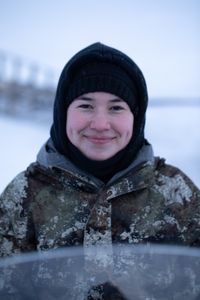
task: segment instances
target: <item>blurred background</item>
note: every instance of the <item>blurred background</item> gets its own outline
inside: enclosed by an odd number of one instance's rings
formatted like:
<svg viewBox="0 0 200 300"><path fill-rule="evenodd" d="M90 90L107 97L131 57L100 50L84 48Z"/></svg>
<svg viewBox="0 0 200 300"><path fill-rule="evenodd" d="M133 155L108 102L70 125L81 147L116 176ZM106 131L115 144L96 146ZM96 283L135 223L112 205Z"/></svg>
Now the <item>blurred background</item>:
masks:
<svg viewBox="0 0 200 300"><path fill-rule="evenodd" d="M122 0L83 0L56 0L29 1L25 0L0 0L0 135L1 139L0 156L0 192L15 175L26 168L30 162L35 161L36 155L42 145L49 136L49 129L52 122L52 109L56 86L61 70L74 53L90 44L99 41L116 48L126 53L136 62L143 72L147 82L149 97L149 108L147 113L146 134L147 139L153 144L155 155L166 158L167 162L181 168L200 188L200 135L199 131L200 123L200 0Z"/></svg>

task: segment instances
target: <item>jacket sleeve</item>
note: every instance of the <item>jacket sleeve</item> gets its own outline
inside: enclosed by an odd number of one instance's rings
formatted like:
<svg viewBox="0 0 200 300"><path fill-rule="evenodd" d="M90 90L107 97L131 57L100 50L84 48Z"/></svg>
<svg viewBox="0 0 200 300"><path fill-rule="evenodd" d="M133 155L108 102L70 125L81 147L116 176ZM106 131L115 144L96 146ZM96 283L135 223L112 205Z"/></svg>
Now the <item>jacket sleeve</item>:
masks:
<svg viewBox="0 0 200 300"><path fill-rule="evenodd" d="M184 244L192 246L200 246L200 190L186 174L176 167L171 165L165 164L165 160L160 159L157 165L156 171L157 175L157 188L163 196L165 200L165 204L168 208L167 210L170 216L174 217L174 220L177 220L177 225L179 229L179 235Z"/></svg>
<svg viewBox="0 0 200 300"><path fill-rule="evenodd" d="M25 177L25 172L22 172L13 179L8 185L0 196L0 256L7 256L19 252L23 249L25 242L26 238L27 226L27 217L24 213L23 203L26 198L27 180L26 175Z"/></svg>

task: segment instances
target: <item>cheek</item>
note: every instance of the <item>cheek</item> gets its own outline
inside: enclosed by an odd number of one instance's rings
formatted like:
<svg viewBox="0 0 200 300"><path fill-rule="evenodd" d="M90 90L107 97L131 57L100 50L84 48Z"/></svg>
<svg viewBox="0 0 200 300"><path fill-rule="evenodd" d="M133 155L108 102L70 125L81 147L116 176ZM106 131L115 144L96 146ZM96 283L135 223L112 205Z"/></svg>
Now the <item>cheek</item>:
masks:
<svg viewBox="0 0 200 300"><path fill-rule="evenodd" d="M121 120L117 121L119 122L115 125L118 126L118 129L121 134L122 135L123 135L130 139L132 137L134 124L134 120L133 115L129 115L125 117L124 116Z"/></svg>
<svg viewBox="0 0 200 300"><path fill-rule="evenodd" d="M75 125L75 121L74 123L75 117L73 111L70 111L70 108L67 113L66 120L66 132L69 139L71 135L74 127Z"/></svg>
<svg viewBox="0 0 200 300"><path fill-rule="evenodd" d="M84 128L85 124L86 123L84 119L79 113L71 111L73 112L70 112L70 110L67 114L66 129L67 136L70 138L71 135L74 134L75 134Z"/></svg>

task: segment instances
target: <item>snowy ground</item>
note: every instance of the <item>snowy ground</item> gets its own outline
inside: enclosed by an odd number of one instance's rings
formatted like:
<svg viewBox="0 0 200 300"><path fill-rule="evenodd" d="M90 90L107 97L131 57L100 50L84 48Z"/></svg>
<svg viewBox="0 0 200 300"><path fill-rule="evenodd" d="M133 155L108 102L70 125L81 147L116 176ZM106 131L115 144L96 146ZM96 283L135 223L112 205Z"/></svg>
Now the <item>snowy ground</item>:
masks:
<svg viewBox="0 0 200 300"><path fill-rule="evenodd" d="M178 107L154 107L150 108L147 115L146 136L154 147L154 154L166 158L167 163L175 165L187 174L199 188L200 186L200 134L199 130L200 126L200 106L188 107L190 106Z"/></svg>
<svg viewBox="0 0 200 300"><path fill-rule="evenodd" d="M191 107L187 106L183 107L178 106L176 107L150 107L147 116L146 137L153 144L155 154L166 158L168 163L176 165L189 175L194 182L200 187L200 135L199 131L200 125L200 107ZM26 168L30 162L35 161L36 155L39 149L49 136L49 125L32 120L26 120L14 119L1 115L0 116L1 150L0 161L1 170L0 177L0 192L15 175Z"/></svg>

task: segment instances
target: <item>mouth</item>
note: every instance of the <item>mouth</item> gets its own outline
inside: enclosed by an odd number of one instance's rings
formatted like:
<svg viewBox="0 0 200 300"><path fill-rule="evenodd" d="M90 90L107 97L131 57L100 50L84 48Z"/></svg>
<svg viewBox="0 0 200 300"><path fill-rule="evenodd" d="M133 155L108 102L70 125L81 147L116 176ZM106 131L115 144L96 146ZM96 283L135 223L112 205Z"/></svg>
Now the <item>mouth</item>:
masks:
<svg viewBox="0 0 200 300"><path fill-rule="evenodd" d="M85 136L85 138L87 138L91 143L98 144L106 144L112 141L115 137L105 137L89 136Z"/></svg>

